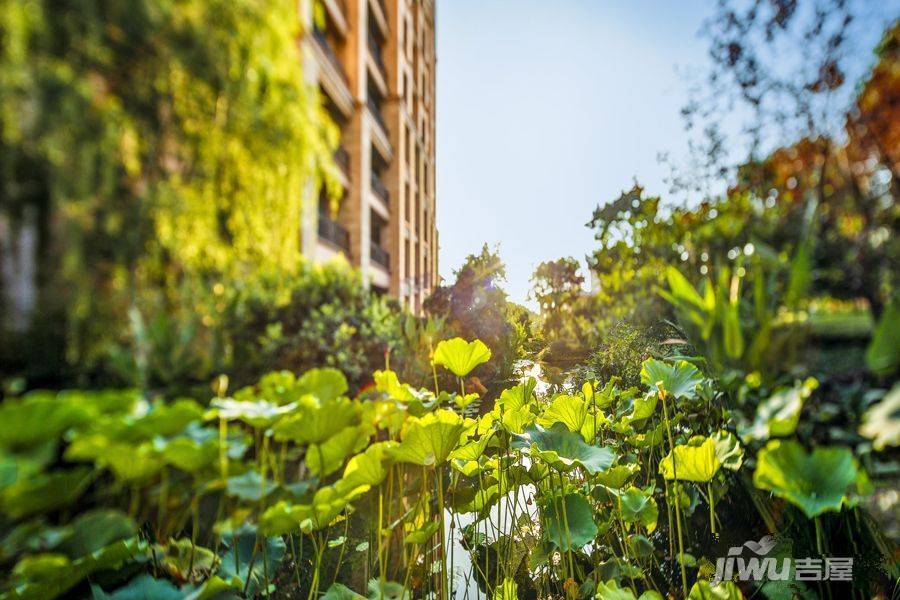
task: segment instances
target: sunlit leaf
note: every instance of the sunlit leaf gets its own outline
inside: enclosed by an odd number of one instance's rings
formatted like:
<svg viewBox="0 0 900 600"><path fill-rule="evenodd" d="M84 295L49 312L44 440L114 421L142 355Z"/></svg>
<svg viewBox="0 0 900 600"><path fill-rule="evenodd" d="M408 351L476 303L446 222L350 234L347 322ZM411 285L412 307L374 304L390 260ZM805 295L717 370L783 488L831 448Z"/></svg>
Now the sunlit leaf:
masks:
<svg viewBox="0 0 900 600"><path fill-rule="evenodd" d="M575 396L562 394L555 397L543 413L538 417L537 422L542 427L549 428L558 423L564 424L570 431L579 432L581 429L587 414L587 406L584 400L579 396Z"/></svg>
<svg viewBox="0 0 900 600"><path fill-rule="evenodd" d="M297 381L297 386L302 394L310 394L317 398L321 403L326 403L338 398L348 391L348 384L346 378L339 370L331 368L317 368L306 371Z"/></svg>
<svg viewBox="0 0 900 600"><path fill-rule="evenodd" d="M759 405L752 426L740 432L743 439L748 440L766 440L772 437L783 437L792 435L796 429L804 403L818 385L815 379L810 378L802 383L790 388L781 388Z"/></svg>
<svg viewBox="0 0 900 600"><path fill-rule="evenodd" d="M841 447L815 447L810 454L796 441L772 440L758 453L756 470L753 477L754 485L790 502L799 508L810 518L829 511L840 511L846 499L849 487L857 481L858 467L851 450Z"/></svg>
<svg viewBox="0 0 900 600"><path fill-rule="evenodd" d="M863 418L863 423L860 428L860 434L873 440L873 447L877 450L883 450L888 447L895 447L900 445L900 384L895 384L891 390L877 403L866 412Z"/></svg>
<svg viewBox="0 0 900 600"><path fill-rule="evenodd" d="M742 600L744 597L739 588L733 582L729 581L721 582L714 585L707 581L700 580L694 584L689 593L688 600Z"/></svg>
<svg viewBox="0 0 900 600"><path fill-rule="evenodd" d="M477 366L491 359L491 351L482 341L477 339L471 342L467 342L462 338L458 337L453 339L440 341L434 351L433 364L443 366L459 377L465 377Z"/></svg>
<svg viewBox="0 0 900 600"><path fill-rule="evenodd" d="M538 458L557 468L568 471L577 466L581 466L589 473L594 474L609 469L617 457L614 451L606 447L599 447L586 444L580 434L572 432L562 423L557 423L550 429L545 430L539 426L529 427L522 435L515 435L512 447L526 450L534 457Z"/></svg>
<svg viewBox="0 0 900 600"><path fill-rule="evenodd" d="M688 444L676 445L674 451L674 465L672 451L660 461L659 469L661 474L667 479L676 479L684 481L707 482L713 478L722 465L716 453L716 442L712 439L699 436Z"/></svg>
<svg viewBox="0 0 900 600"><path fill-rule="evenodd" d="M274 428L275 439L279 441L291 441L298 444L320 444L344 430L360 423L360 409L358 404L346 398L342 398L324 403L301 403L293 414L279 421Z"/></svg>
<svg viewBox="0 0 900 600"><path fill-rule="evenodd" d="M388 454L397 461L425 466L435 466L444 462L448 457L451 451L455 449L465 428L462 418L451 411L445 410L439 410L419 418L411 417L401 436L401 445L387 449Z"/></svg>
<svg viewBox="0 0 900 600"><path fill-rule="evenodd" d="M695 366L683 360L671 363L650 358L644 362L641 371L641 382L655 391L660 387L669 395L675 398L694 398L696 394L696 388L703 380L702 376Z"/></svg>
<svg viewBox="0 0 900 600"><path fill-rule="evenodd" d="M627 523L636 523L646 528L648 533L652 533L656 528L658 516L658 507L656 502L651 493L635 487L631 487L618 496L618 506L621 518Z"/></svg>

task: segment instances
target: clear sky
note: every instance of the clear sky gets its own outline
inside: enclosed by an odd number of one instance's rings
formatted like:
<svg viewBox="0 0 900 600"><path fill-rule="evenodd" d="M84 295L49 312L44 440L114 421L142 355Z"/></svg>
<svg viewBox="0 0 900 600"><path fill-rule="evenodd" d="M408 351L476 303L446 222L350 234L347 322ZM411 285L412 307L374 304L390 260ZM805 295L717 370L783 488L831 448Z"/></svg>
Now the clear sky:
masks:
<svg viewBox="0 0 900 600"><path fill-rule="evenodd" d="M684 104L688 85L681 71L705 66L706 44L696 33L714 6L713 0L552 0L446 0L438 2L437 181L441 274L449 279L467 255L478 250L482 243L497 244L508 269L508 291L514 301L525 301L532 271L540 261L571 255L582 260L594 245L591 232L585 226L597 204L612 199L636 177L652 193L665 193L668 169L657 161L659 151L669 151L675 159L687 151L679 111Z"/></svg>

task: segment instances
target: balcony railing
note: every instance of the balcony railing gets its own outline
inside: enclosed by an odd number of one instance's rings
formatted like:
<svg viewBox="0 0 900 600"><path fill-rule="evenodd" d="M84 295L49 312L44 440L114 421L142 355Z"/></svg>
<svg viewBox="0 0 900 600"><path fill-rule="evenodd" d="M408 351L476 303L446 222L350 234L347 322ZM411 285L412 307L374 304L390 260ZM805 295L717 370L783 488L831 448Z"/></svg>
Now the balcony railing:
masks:
<svg viewBox="0 0 900 600"><path fill-rule="evenodd" d="M368 44L370 52L384 79L387 79L387 70L384 63L382 54L381 45L371 32L368 35Z"/></svg>
<svg viewBox="0 0 900 600"><path fill-rule="evenodd" d="M370 111L375 119L384 131L387 132L387 127L381 112L381 108L370 95L367 101L367 105Z"/></svg>
<svg viewBox="0 0 900 600"><path fill-rule="evenodd" d="M372 262L377 264L388 270L390 269L390 253L374 242L371 242L370 255Z"/></svg>
<svg viewBox="0 0 900 600"><path fill-rule="evenodd" d="M334 50L325 32L314 26L313 31L313 35L327 57L329 61L339 74L345 84L349 85L349 80L344 69L343 65Z"/></svg>
<svg viewBox="0 0 900 600"><path fill-rule="evenodd" d="M371 176L371 187L373 191L386 205L390 205L390 195L388 189L377 174L374 171Z"/></svg>
<svg viewBox="0 0 900 600"><path fill-rule="evenodd" d="M326 214L320 212L318 222L318 233L320 238L328 242L344 252L349 254L350 244L349 232L336 221L332 219Z"/></svg>
<svg viewBox="0 0 900 600"><path fill-rule="evenodd" d="M350 172L350 159L349 155L347 151L343 146L339 146L334 154L334 159L337 164L348 177Z"/></svg>

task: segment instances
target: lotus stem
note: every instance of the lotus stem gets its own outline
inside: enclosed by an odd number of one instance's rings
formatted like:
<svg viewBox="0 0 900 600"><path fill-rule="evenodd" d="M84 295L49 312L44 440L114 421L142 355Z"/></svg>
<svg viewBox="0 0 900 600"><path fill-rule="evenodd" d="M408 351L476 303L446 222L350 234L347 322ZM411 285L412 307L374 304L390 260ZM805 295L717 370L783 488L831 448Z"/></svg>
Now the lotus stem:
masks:
<svg viewBox="0 0 900 600"><path fill-rule="evenodd" d="M659 392L659 396L662 402L665 422L670 449L672 455L673 485L676 496L675 511L679 553L679 563L684 597L688 598L688 591L686 569L684 562L683 536L682 531L680 505L680 499L679 495L680 491L677 481L676 455L673 435L667 409L667 396L666 390L660 387ZM668 505L669 499L667 494L666 500Z"/></svg>

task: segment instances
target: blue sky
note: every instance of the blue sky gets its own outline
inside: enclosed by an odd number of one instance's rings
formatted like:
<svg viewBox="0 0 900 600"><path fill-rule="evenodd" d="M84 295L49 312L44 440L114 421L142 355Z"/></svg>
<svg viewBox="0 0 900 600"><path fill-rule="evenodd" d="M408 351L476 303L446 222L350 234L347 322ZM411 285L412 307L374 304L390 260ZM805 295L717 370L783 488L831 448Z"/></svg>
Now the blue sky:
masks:
<svg viewBox="0 0 900 600"><path fill-rule="evenodd" d="M635 176L652 193L665 193L668 169L657 161L658 152L667 151L676 159L687 152L679 111L686 99L687 82L681 72L700 69L705 63L706 44L696 34L715 4L710 0L681 0L676 11L669 1L559 0L449 0L438 3L438 105L437 184L441 274L449 279L467 254L477 251L483 242L498 246L508 269L508 291L514 301L525 301L533 268L541 261L570 255L582 259L593 247L592 233L585 227L594 207L630 187Z"/></svg>
<svg viewBox="0 0 900 600"><path fill-rule="evenodd" d="M498 244L508 271L508 290L513 301L525 302L533 269L539 262L570 255L582 260L595 246L591 231L584 226L597 205L613 199L636 179L650 192L671 201L665 181L670 169L658 161L659 152L667 152L675 165L687 163L687 142L679 112L686 102L691 78L695 81L708 71L707 42L698 35L704 20L713 15L716 0L444 0L438 2L437 187L441 275L449 279L468 254L478 251L483 243ZM900 0L854 0L866 9L851 31L858 63L847 79L856 82L871 62L871 52L889 20L900 14ZM737 132L741 118L723 123L732 135ZM731 158L737 160L741 148L731 145Z"/></svg>

